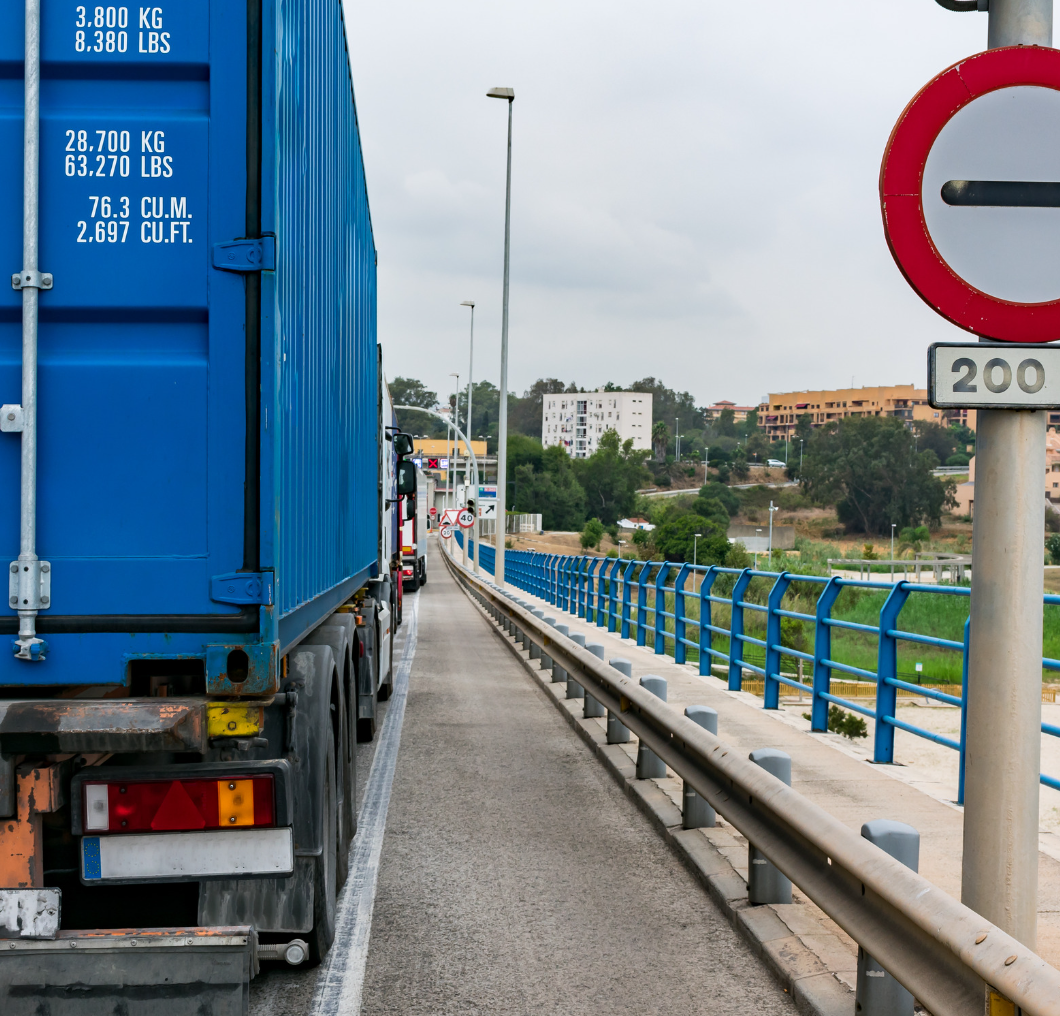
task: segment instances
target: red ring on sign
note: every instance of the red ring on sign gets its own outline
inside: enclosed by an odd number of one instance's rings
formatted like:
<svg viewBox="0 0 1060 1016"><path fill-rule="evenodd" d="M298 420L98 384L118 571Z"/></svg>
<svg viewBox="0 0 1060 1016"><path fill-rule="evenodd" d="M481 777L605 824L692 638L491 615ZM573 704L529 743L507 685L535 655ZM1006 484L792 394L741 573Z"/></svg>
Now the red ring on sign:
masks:
<svg viewBox="0 0 1060 1016"><path fill-rule="evenodd" d="M933 309L959 327L983 337L1012 342L1049 342L1060 338L1060 299L1041 303L1022 303L998 299L972 286L950 268L931 239L924 216L922 190L924 169L931 147L948 121L973 100L1000 88L1029 85L1060 90L1060 49L1018 46L991 50L965 59L935 77L909 103L893 129L884 154L880 178L881 207L886 238L895 261L912 288Z"/></svg>

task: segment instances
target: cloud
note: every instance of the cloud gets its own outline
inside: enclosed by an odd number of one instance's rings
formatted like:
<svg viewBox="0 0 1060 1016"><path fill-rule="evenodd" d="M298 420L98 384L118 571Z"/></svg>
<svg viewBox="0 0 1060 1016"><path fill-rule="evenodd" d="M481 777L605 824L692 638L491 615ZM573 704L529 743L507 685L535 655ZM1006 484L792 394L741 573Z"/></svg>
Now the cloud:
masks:
<svg viewBox="0 0 1060 1016"><path fill-rule="evenodd" d="M655 4L597 0L500 4L463 0L374 5L346 0L347 23L380 269L379 327L388 374L414 376L443 392L450 371L467 363L467 311L459 301L476 299L476 375L498 378L507 105L484 95L493 84L514 86L510 386L520 391L540 375L574 378L587 385L655 375L705 401L726 398L745 403L765 393L813 386L924 381L926 346L960 335L913 295L893 264L883 239L877 195L878 164L891 127L906 103L938 70L985 46L986 17L948 13L926 0L894 0L885 6L829 0L800 5L781 0L735 5L686 0Z"/></svg>

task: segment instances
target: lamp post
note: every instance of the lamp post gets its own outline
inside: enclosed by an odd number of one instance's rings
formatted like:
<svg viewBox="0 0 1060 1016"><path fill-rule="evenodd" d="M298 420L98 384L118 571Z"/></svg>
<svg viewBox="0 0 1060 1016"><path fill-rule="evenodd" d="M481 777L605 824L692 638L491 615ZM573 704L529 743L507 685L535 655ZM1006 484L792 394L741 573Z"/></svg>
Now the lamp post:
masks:
<svg viewBox="0 0 1060 1016"><path fill-rule="evenodd" d="M473 363L474 308L476 303L472 300L465 300L460 305L470 307L469 369L466 414L466 432L470 435L472 424ZM471 483L476 493L474 513L475 521L471 530L472 550L471 560L474 573L478 574L479 540L478 509L478 485L480 481L476 469L471 479ZM468 477L465 473L465 485L468 485Z"/></svg>
<svg viewBox="0 0 1060 1016"><path fill-rule="evenodd" d="M679 422L679 418L675 418L675 458L678 465L680 464L680 445Z"/></svg>
<svg viewBox="0 0 1060 1016"><path fill-rule="evenodd" d="M804 439L800 438L800 481L803 465L803 451Z"/></svg>
<svg viewBox="0 0 1060 1016"><path fill-rule="evenodd" d="M773 514L780 509L779 507L775 507L771 499L769 506L769 563L772 567L772 557L773 521Z"/></svg>
<svg viewBox="0 0 1060 1016"><path fill-rule="evenodd" d="M895 557L894 544L894 537L896 524L890 524L891 532L891 551L890 555L891 559L891 573L892 585L894 580L894 561Z"/></svg>
<svg viewBox="0 0 1060 1016"><path fill-rule="evenodd" d="M508 102L507 162L505 218L500 380L499 387L497 489L497 538L495 542L495 584L504 588L504 548L506 529L506 463L508 335L509 301L510 232L512 123L514 89L507 87L496 87L487 92L487 97L502 99Z"/></svg>
<svg viewBox="0 0 1060 1016"><path fill-rule="evenodd" d="M761 528L756 528L756 544L754 570L757 570L758 561L757 560L758 553L757 546L758 546L757 541L760 537L762 530Z"/></svg>
<svg viewBox="0 0 1060 1016"><path fill-rule="evenodd" d="M698 538L702 537L702 533L694 533L694 560L693 564L695 569L697 563ZM696 589L696 574L694 570L693 575L693 592L695 595Z"/></svg>
<svg viewBox="0 0 1060 1016"><path fill-rule="evenodd" d="M457 435L459 424L459 374L451 372L449 376L456 378L456 390L452 412L453 426L453 453L449 457L449 468L447 472L447 485L452 493L452 502L450 507L457 508L455 485L455 462L459 439Z"/></svg>

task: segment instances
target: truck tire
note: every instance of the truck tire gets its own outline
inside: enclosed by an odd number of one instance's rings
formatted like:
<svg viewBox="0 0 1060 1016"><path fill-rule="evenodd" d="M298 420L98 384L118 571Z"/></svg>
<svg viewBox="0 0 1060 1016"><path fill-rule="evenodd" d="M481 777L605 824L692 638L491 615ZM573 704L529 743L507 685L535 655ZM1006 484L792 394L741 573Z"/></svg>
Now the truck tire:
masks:
<svg viewBox="0 0 1060 1016"><path fill-rule="evenodd" d="M338 819L334 735L329 730L327 737L325 776L323 792L323 847L321 855L315 862L314 885L314 926L308 937L309 951L309 966L319 965L326 955L334 940L336 926L339 835Z"/></svg>
<svg viewBox="0 0 1060 1016"><path fill-rule="evenodd" d="M426 563L425 559L421 559L419 566L419 587L425 586L427 582Z"/></svg>

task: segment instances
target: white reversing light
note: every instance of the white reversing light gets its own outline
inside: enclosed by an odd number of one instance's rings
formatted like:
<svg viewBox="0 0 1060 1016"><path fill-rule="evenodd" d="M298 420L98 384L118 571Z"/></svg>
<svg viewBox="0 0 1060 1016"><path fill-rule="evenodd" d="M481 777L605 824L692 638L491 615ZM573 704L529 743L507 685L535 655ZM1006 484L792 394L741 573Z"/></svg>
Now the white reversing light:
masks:
<svg viewBox="0 0 1060 1016"><path fill-rule="evenodd" d="M109 801L108 786L104 784L87 784L85 788L85 806L84 827L86 831L109 831Z"/></svg>

